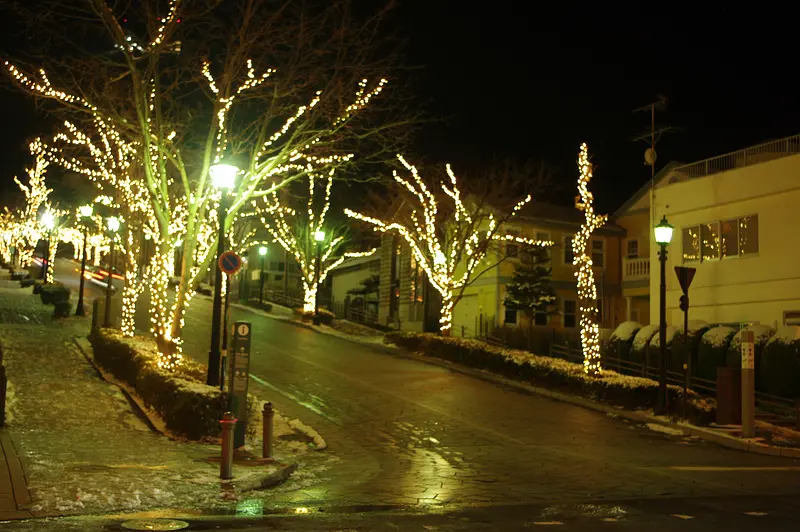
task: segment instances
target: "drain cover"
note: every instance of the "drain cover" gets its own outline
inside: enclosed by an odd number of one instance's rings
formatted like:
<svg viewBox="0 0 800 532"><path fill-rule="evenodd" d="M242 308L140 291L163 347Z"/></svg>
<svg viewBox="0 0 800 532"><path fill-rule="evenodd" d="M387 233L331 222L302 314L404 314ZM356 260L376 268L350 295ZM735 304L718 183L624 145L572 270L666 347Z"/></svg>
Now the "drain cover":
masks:
<svg viewBox="0 0 800 532"><path fill-rule="evenodd" d="M121 523L122 529L138 531L171 531L180 530L188 528L189 524L186 522L178 520L166 519L134 519Z"/></svg>

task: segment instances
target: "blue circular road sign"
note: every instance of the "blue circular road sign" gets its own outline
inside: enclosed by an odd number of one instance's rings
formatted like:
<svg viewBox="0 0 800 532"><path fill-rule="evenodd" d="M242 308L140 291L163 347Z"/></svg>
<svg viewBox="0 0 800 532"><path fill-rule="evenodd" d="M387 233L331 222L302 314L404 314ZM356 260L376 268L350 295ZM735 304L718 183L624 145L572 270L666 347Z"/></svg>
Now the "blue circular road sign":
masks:
<svg viewBox="0 0 800 532"><path fill-rule="evenodd" d="M232 275L238 272L242 265L242 260L234 251L227 251L219 256L218 264L221 270L228 275Z"/></svg>

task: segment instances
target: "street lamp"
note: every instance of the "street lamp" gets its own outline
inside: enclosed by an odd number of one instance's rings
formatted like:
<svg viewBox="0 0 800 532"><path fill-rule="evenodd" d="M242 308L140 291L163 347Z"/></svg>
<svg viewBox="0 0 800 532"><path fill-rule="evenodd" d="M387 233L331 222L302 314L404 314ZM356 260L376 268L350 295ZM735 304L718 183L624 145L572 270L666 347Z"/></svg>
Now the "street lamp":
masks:
<svg viewBox="0 0 800 532"><path fill-rule="evenodd" d="M47 274L50 267L50 240L51 232L55 225L55 219L53 213L48 210L42 216L41 222L45 229L47 230L46 235L41 278L46 283L47 281Z"/></svg>
<svg viewBox="0 0 800 532"><path fill-rule="evenodd" d="M83 244L81 262L81 272L79 284L79 293L76 311L76 316L85 316L84 301L85 274L86 268L87 241L88 231L88 221L91 217L93 213L93 209L92 205L85 205L78 208L79 219L83 226Z"/></svg>
<svg viewBox="0 0 800 532"><path fill-rule="evenodd" d="M104 314L104 327L109 329L112 325L111 320L111 303L113 271L114 271L114 248L117 232L120 227L120 220L114 216L107 219L107 227L110 233L111 239L109 257L108 272Z"/></svg>
<svg viewBox="0 0 800 532"><path fill-rule="evenodd" d="M235 180L239 170L236 166L220 161L209 168L212 185L220 190L221 194L218 211L218 225L216 266L211 331L211 342L208 360L207 385L218 386L220 379L221 347L220 343L221 337L222 302L222 271L219 265L219 259L225 250L225 228L226 212L228 208L228 194L235 184Z"/></svg>
<svg viewBox="0 0 800 532"><path fill-rule="evenodd" d="M320 325L319 308L319 298L320 294L319 289L319 285L321 265L321 252L322 244L325 239L325 232L321 230L317 230L314 234L314 238L316 242L316 257L315 280L315 308L313 321L314 325Z"/></svg>
<svg viewBox="0 0 800 532"><path fill-rule="evenodd" d="M666 356L666 274L667 246L671 240L673 231L673 227L668 222L664 214L660 223L654 227L654 234L656 243L660 246L659 256L660 268L660 298L659 343L659 355L660 359L659 364L659 388L657 408L657 413L663 414L666 410L667 402L667 390L666 375L667 371Z"/></svg>
<svg viewBox="0 0 800 532"><path fill-rule="evenodd" d="M260 283L259 304L261 305L263 304L264 282L265 259L267 254L267 246L261 246L258 251L261 258L260 271Z"/></svg>

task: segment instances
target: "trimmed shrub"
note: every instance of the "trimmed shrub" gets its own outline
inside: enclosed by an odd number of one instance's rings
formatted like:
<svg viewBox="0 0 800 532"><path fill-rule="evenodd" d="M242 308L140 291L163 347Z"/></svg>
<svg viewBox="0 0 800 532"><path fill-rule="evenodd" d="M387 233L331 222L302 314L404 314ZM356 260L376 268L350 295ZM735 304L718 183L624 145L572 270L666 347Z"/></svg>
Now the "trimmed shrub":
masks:
<svg viewBox="0 0 800 532"><path fill-rule="evenodd" d="M761 355L760 378L760 388L767 393L789 398L800 398L800 327L791 326L781 328L771 337L764 347Z"/></svg>
<svg viewBox="0 0 800 532"><path fill-rule="evenodd" d="M599 377L591 377L585 374L582 365L558 359L533 355L524 351L504 349L476 340L406 332L392 332L385 335L385 341L408 350L475 368L490 371L508 378L601 400L632 409L656 405L658 393L658 383L653 380L623 375L607 370ZM699 423L707 424L713 420L714 410L696 394L690 391L686 411L689 417ZM683 392L681 387L669 385L668 390L670 408L676 413L683 413Z"/></svg>
<svg viewBox="0 0 800 532"><path fill-rule="evenodd" d="M132 388L147 405L159 415L170 432L194 440L219 437L220 431L219 421L228 407L227 394L214 387L205 384L205 367L188 359L174 373L158 368L158 354L153 340L138 337L125 339L119 331L108 329L99 329L92 332L90 339L93 346L95 362L117 379ZM248 434L261 429L254 423L248 423ZM257 400L248 398L248 408L258 404ZM258 419L254 411L248 411L248 419Z"/></svg>
<svg viewBox="0 0 800 532"><path fill-rule="evenodd" d="M629 354L629 361L641 364L645 364L648 349L650 342L655 334L658 332L659 326L651 324L643 327L635 334Z"/></svg>
<svg viewBox="0 0 800 532"><path fill-rule="evenodd" d="M66 301L69 301L70 290L66 287L60 284L48 284L41 287L40 292L40 296L43 304L54 304Z"/></svg>
<svg viewBox="0 0 800 532"><path fill-rule="evenodd" d="M647 355L649 368L660 368L660 327L649 341ZM665 330L666 342L666 356L667 366L669 366L669 361L671 357L671 350L674 339L678 332L676 328L668 325Z"/></svg>
<svg viewBox="0 0 800 532"><path fill-rule="evenodd" d="M679 372L683 372L683 364L691 357L691 367L695 368L697 364L697 353L701 339L709 327L705 321L699 320L695 320L688 323L688 334L684 335L682 326L678 331L673 340L669 359L668 360L668 368L672 371Z"/></svg>
<svg viewBox="0 0 800 532"><path fill-rule="evenodd" d="M698 348L697 363L694 367L695 371L693 375L704 379L716 381L718 367L725 366L728 347L732 338L737 333L734 329L724 326L717 326L707 330L703 335Z"/></svg>
<svg viewBox="0 0 800 532"><path fill-rule="evenodd" d="M20 282L20 286L23 288L32 287L30 286L35 286L35 280L31 278L22 278Z"/></svg>
<svg viewBox="0 0 800 532"><path fill-rule="evenodd" d="M72 307L69 301L59 301L54 304L54 309L53 318L64 318L69 317L71 313Z"/></svg>
<svg viewBox="0 0 800 532"><path fill-rule="evenodd" d="M612 333L607 346L607 352L610 357L617 358L621 360L630 360L632 345L635 336L642 327L638 322L632 321L626 321L619 325Z"/></svg>
<svg viewBox="0 0 800 532"><path fill-rule="evenodd" d="M33 294L40 294L44 285L44 282L40 279L35 279L33 285Z"/></svg>

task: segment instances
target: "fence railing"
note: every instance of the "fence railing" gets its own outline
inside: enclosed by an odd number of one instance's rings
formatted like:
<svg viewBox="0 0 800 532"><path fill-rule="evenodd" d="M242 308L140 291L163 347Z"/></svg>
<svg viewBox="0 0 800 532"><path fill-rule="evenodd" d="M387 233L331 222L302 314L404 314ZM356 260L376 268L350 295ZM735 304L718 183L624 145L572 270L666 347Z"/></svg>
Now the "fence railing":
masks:
<svg viewBox="0 0 800 532"><path fill-rule="evenodd" d="M675 177L679 180L701 177L748 166L793 155L800 154L800 134L789 137L771 141L730 153L681 166L674 169Z"/></svg>
<svg viewBox="0 0 800 532"><path fill-rule="evenodd" d="M800 430L800 401L756 391L755 396L757 411L756 418L780 425L792 424ZM660 375L660 369L655 363L651 364L647 355L645 363L624 360L611 356L607 352L602 355L603 366L623 374L658 380ZM716 392L716 381L688 375L684 372L678 372L669 369L666 374L668 384L683 386L705 396L714 396ZM555 343L550 345L549 356L577 363L583 363L582 351L575 347Z"/></svg>
<svg viewBox="0 0 800 532"><path fill-rule="evenodd" d="M623 281L643 279L649 278L650 272L650 258L623 258Z"/></svg>

